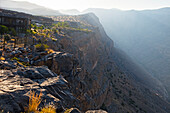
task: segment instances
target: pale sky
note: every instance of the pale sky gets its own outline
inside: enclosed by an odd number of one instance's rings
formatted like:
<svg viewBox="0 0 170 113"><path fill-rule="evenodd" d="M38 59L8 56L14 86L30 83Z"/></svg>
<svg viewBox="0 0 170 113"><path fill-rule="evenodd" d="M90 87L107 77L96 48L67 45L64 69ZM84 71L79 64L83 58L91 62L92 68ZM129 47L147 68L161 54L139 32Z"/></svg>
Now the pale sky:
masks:
<svg viewBox="0 0 170 113"><path fill-rule="evenodd" d="M137 9L135 10L151 9L155 9L165 7L170 7L170 0L14 0L17 1L27 1L33 3L53 9L57 9L55 10L62 9L77 9L81 11L86 9L89 8L103 8L108 9L115 8L124 10Z"/></svg>

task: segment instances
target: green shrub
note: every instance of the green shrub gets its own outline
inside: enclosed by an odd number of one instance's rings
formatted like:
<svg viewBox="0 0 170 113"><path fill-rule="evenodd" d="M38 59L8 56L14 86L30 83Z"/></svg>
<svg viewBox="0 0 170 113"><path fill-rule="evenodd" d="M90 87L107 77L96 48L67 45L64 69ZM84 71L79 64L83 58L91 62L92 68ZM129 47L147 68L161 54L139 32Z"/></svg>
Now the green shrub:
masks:
<svg viewBox="0 0 170 113"><path fill-rule="evenodd" d="M8 27L4 26L5 25L0 25L0 34L2 34L2 35L8 32Z"/></svg>
<svg viewBox="0 0 170 113"><path fill-rule="evenodd" d="M43 51L49 48L50 47L46 44L42 44L40 43L36 45L35 46L38 51Z"/></svg>

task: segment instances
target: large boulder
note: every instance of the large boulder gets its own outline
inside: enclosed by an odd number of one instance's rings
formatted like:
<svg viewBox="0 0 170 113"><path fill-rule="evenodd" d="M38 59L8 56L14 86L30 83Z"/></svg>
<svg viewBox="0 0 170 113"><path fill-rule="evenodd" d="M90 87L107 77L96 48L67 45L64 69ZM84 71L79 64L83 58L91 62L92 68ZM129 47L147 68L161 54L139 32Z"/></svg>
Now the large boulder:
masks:
<svg viewBox="0 0 170 113"><path fill-rule="evenodd" d="M66 75L70 74L73 68L73 64L72 59L73 61L73 56L71 54L65 53L60 53L58 54L54 54L53 58L53 62L52 71L53 71L59 74L61 73L65 73L63 74Z"/></svg>
<svg viewBox="0 0 170 113"><path fill-rule="evenodd" d="M54 53L53 59L53 63L51 69L53 71L56 73L61 74L64 76L69 76L73 75L73 71L77 71L73 69L77 66L78 63L76 62L75 64L76 59L75 61L76 58L72 57L74 56L68 53L56 53L55 55Z"/></svg>
<svg viewBox="0 0 170 113"><path fill-rule="evenodd" d="M58 74L62 74L64 77L68 76L75 75L77 71L77 68L78 64L79 64L77 59L71 54L63 52L56 52L54 53L48 54L44 56L41 56L41 59L38 55L32 58L32 64L35 66L42 66L44 65L49 67L47 68L49 68L54 72Z"/></svg>

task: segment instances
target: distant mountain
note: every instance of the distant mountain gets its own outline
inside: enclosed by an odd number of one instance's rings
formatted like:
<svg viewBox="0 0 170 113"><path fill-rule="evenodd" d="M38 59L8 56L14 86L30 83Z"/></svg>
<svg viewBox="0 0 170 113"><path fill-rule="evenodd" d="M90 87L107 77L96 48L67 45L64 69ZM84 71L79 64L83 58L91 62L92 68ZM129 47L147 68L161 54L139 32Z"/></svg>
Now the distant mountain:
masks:
<svg viewBox="0 0 170 113"><path fill-rule="evenodd" d="M0 8L8 9L18 11L27 13L35 15L61 15L61 13L59 11L50 9L45 7L34 4L29 2L24 1L20 1L4 0L0 0Z"/></svg>
<svg viewBox="0 0 170 113"><path fill-rule="evenodd" d="M83 13L91 12L95 13L99 18L107 33L114 41L115 42L115 46L119 48L124 51L129 56L141 67L142 67L149 73L153 76L155 77L163 83L170 95L170 41L170 8L165 8L153 10L147 10L139 11L133 10L125 11L114 9L88 9Z"/></svg>
<svg viewBox="0 0 170 113"><path fill-rule="evenodd" d="M62 14L71 15L76 15L81 14L79 13L81 12L76 9L71 9L69 10L59 10Z"/></svg>

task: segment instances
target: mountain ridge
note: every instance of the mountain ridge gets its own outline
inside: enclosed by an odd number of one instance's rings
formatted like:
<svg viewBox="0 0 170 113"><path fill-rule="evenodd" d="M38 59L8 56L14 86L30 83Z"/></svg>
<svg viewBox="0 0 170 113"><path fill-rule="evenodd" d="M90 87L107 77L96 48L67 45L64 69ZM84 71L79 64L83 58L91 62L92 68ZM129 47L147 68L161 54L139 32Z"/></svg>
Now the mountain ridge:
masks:
<svg viewBox="0 0 170 113"><path fill-rule="evenodd" d="M32 3L25 1L19 1L7 0L3 1L4 0L0 1L0 8L8 9L17 11L22 12L23 12L35 15L41 15L45 16L52 15L62 15L59 11L47 8L43 6L42 6ZM44 12L41 11L44 10Z"/></svg>

